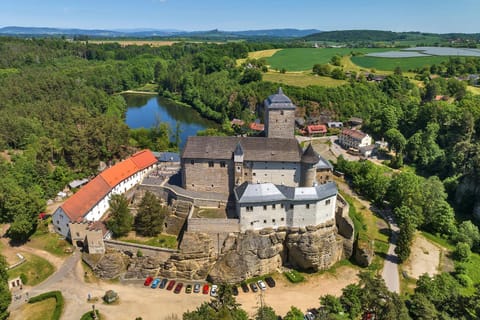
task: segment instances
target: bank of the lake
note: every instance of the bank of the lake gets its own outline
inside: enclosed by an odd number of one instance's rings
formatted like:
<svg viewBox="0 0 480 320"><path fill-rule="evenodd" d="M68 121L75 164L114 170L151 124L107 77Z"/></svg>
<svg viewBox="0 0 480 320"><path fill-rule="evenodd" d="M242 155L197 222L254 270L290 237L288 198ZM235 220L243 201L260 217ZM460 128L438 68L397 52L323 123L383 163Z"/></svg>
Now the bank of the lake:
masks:
<svg viewBox="0 0 480 320"><path fill-rule="evenodd" d="M140 128L151 128L161 123L168 123L172 131L172 135L175 133L178 122L180 127L180 148L183 148L188 136L195 136L197 132L209 128L217 128L218 124L202 117L197 111L190 107L185 105L179 104L156 94L141 94L132 92L123 94L127 104L127 110L125 122L131 129Z"/></svg>

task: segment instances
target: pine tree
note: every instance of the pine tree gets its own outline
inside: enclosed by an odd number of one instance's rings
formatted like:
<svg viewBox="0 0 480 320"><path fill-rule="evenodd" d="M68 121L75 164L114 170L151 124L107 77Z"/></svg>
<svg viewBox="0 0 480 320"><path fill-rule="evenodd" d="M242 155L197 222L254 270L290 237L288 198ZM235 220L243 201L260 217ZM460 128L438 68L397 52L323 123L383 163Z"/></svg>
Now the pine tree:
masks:
<svg viewBox="0 0 480 320"><path fill-rule="evenodd" d="M128 207L128 201L124 195L113 195L109 201L110 209L110 218L107 222L107 226L112 232L115 237L125 236L132 228L133 222L133 218Z"/></svg>
<svg viewBox="0 0 480 320"><path fill-rule="evenodd" d="M135 218L135 229L140 235L147 236L155 236L159 234L162 230L162 228L166 210L161 206L160 202L153 193L147 191L141 201L139 205L137 214Z"/></svg>

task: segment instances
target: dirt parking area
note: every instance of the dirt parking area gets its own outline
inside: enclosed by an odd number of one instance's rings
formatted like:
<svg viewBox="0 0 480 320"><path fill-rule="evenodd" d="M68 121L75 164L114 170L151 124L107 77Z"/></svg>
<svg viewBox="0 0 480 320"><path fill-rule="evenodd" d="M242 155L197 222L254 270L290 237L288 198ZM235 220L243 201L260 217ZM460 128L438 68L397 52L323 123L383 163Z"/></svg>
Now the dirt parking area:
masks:
<svg viewBox="0 0 480 320"><path fill-rule="evenodd" d="M411 253L409 258L404 266L404 270L407 272L408 276L417 279L423 274L426 273L432 276L439 273L440 262L441 254L442 249L436 245L427 240L426 238L419 234L416 234L413 241L411 249Z"/></svg>

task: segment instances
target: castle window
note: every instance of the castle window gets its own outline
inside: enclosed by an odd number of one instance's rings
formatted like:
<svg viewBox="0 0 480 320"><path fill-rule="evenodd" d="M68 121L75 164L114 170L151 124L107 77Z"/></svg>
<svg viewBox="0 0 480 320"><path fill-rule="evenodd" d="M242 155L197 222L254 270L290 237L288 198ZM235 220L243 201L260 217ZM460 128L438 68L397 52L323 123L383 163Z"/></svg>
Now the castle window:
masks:
<svg viewBox="0 0 480 320"><path fill-rule="evenodd" d="M290 209L294 209L294 205L292 204L290 204Z"/></svg>
<svg viewBox="0 0 480 320"><path fill-rule="evenodd" d="M252 227L254 223L252 222L250 222L250 223Z"/></svg>
<svg viewBox="0 0 480 320"><path fill-rule="evenodd" d="M310 204L306 204L306 209L309 209L310 208Z"/></svg>
<svg viewBox="0 0 480 320"><path fill-rule="evenodd" d="M280 115L284 115L284 111L282 109L280 112Z"/></svg>
<svg viewBox="0 0 480 320"><path fill-rule="evenodd" d="M213 189L214 185L214 184L212 184L211 186Z"/></svg>
<svg viewBox="0 0 480 320"><path fill-rule="evenodd" d="M267 206L265 204L263 207L264 210L267 210Z"/></svg>
<svg viewBox="0 0 480 320"><path fill-rule="evenodd" d="M272 204L272 209L276 209L276 205L274 204Z"/></svg>
<svg viewBox="0 0 480 320"><path fill-rule="evenodd" d="M272 223L275 223L275 219L272 219Z"/></svg>
<svg viewBox="0 0 480 320"><path fill-rule="evenodd" d="M245 172L245 176L249 175L247 174L249 173Z"/></svg>
<svg viewBox="0 0 480 320"><path fill-rule="evenodd" d="M283 209L284 208L284 204L282 203L281 202L280 207Z"/></svg>
<svg viewBox="0 0 480 320"><path fill-rule="evenodd" d="M220 163L220 167L226 167L226 165L225 161L221 161Z"/></svg>
<svg viewBox="0 0 480 320"><path fill-rule="evenodd" d="M256 176L256 173L254 172L251 174L254 176Z"/></svg>
<svg viewBox="0 0 480 320"><path fill-rule="evenodd" d="M284 221L284 218L282 216L281 221Z"/></svg>
<svg viewBox="0 0 480 320"><path fill-rule="evenodd" d="M194 160L190 160L190 162L193 166L195 162Z"/></svg>
<svg viewBox="0 0 480 320"><path fill-rule="evenodd" d="M325 201L325 205L329 205L331 201L330 199L329 199Z"/></svg>
<svg viewBox="0 0 480 320"><path fill-rule="evenodd" d="M209 167L214 167L214 162L213 161L209 161L208 164Z"/></svg>
<svg viewBox="0 0 480 320"><path fill-rule="evenodd" d="M253 206L247 206L246 209L247 212L252 212L253 210Z"/></svg>
<svg viewBox="0 0 480 320"><path fill-rule="evenodd" d="M267 222L267 220L264 220L264 224L268 223Z"/></svg>
<svg viewBox="0 0 480 320"><path fill-rule="evenodd" d="M192 184L192 188L193 187L196 185Z"/></svg>
<svg viewBox="0 0 480 320"><path fill-rule="evenodd" d="M80 236L79 232L76 232L76 236L79 237Z"/></svg>
<svg viewBox="0 0 480 320"><path fill-rule="evenodd" d="M241 171L241 167L239 166L236 167L237 172L240 172Z"/></svg>
<svg viewBox="0 0 480 320"><path fill-rule="evenodd" d="M56 224L59 224L59 220L56 220Z"/></svg>

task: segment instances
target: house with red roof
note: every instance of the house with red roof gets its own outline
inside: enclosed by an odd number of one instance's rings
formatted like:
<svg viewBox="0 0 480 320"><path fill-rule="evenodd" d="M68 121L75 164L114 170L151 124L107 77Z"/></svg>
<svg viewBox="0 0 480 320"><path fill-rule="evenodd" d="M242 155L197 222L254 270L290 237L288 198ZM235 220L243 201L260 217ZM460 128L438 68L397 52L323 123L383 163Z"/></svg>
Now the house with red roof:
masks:
<svg viewBox="0 0 480 320"><path fill-rule="evenodd" d="M69 224L75 222L79 222L98 221L109 208L109 203L110 197L114 194L123 194L141 181L156 164L157 160L153 153L149 150L143 150L136 153L129 158L118 163L106 169L84 186L77 192L63 203L54 213L52 219L54 227L56 232L61 234L67 238L71 239Z"/></svg>
<svg viewBox="0 0 480 320"><path fill-rule="evenodd" d="M308 125L307 128L308 134L309 136L320 135L324 136L327 132L327 128L326 125L320 124L318 125Z"/></svg>
<svg viewBox="0 0 480 320"><path fill-rule="evenodd" d="M372 138L367 134L359 130L349 129L343 129L339 136L339 142L343 147L347 149L352 148L357 149L368 146L372 144Z"/></svg>

